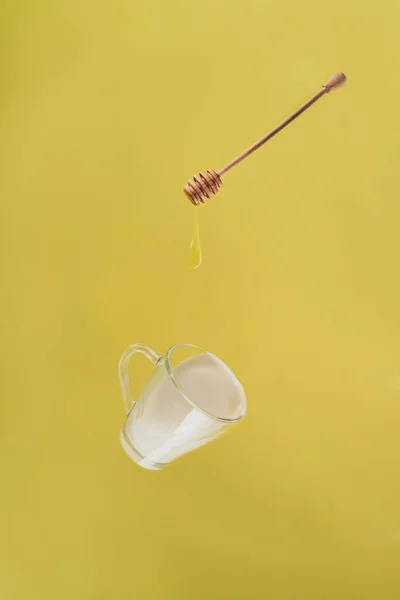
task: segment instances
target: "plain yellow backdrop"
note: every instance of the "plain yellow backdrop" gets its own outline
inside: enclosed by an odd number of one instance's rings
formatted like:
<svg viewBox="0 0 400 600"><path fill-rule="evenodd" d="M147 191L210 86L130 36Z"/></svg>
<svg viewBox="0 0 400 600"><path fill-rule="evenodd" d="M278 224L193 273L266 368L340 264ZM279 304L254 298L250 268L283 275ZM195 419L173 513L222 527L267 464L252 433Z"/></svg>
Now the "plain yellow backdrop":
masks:
<svg viewBox="0 0 400 600"><path fill-rule="evenodd" d="M274 600L388 600L400 598L400 312L399 91L398 74L400 6L396 0L368 1L190 0L3 0L0 6L1 81L0 86L1 325L0 516L0 593L3 600L228 600L270 598ZM127 344L143 340L162 352L177 341L199 344L224 359L236 371L248 394L248 415L235 431L157 473L141 470L122 452L118 437L124 415L116 371L119 355ZM226 176L219 196L200 211L204 266L191 272L186 265L193 210L181 190L188 177L205 168L220 168L300 104L336 70L347 72L348 86L326 97L255 155ZM150 371L145 360L137 359L132 369L136 394Z"/></svg>

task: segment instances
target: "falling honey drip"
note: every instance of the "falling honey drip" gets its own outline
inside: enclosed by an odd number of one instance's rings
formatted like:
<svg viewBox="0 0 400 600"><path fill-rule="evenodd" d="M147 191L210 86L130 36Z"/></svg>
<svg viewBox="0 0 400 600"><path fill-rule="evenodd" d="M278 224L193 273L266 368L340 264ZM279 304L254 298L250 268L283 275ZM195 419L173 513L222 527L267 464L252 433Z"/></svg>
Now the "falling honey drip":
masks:
<svg viewBox="0 0 400 600"><path fill-rule="evenodd" d="M192 238L189 249L187 259L189 268L193 269L197 269L201 265L202 259L202 254L200 241L199 228L199 208L194 206L193 211L193 229Z"/></svg>

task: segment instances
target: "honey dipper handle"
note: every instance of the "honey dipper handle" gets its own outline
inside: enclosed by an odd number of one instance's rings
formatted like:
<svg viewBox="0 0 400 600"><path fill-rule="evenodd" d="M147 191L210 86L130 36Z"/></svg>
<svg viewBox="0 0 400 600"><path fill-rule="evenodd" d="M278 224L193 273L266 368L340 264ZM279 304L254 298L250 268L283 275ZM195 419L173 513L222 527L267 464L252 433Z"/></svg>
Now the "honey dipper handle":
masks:
<svg viewBox="0 0 400 600"><path fill-rule="evenodd" d="M346 79L345 75L341 73L336 73L327 81L321 89L284 120L238 156L218 171L219 178L268 141L304 112L324 95L329 92L339 87L345 83Z"/></svg>

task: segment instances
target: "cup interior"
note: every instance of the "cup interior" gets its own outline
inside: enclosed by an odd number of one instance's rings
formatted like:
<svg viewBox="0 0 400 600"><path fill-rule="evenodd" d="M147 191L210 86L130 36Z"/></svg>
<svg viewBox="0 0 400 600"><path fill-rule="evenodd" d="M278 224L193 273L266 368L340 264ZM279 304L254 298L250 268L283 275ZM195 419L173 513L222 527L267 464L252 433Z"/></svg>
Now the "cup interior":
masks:
<svg viewBox="0 0 400 600"><path fill-rule="evenodd" d="M244 416L246 408L246 399L243 387L229 367L218 357L197 346L184 344L174 346L166 354L166 366L169 376L188 402L202 412L214 419L226 422L234 422L239 420Z"/></svg>

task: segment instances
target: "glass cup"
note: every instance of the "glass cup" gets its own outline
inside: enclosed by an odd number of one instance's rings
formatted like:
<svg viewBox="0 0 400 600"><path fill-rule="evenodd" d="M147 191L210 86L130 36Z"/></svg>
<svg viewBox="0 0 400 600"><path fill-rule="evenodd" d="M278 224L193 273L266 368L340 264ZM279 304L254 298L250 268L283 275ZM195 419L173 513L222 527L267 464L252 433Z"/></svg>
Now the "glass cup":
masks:
<svg viewBox="0 0 400 600"><path fill-rule="evenodd" d="M172 346L162 358L154 349L142 344L133 344L124 351L119 362L118 372L127 418L120 435L121 444L129 457L142 467L157 471L179 456L205 444L225 432L229 427L243 418L246 410L246 397L243 387L234 374L219 358L194 345L182 344ZM134 353L141 353L154 364L154 368L137 401L133 400L128 369L129 362Z"/></svg>

